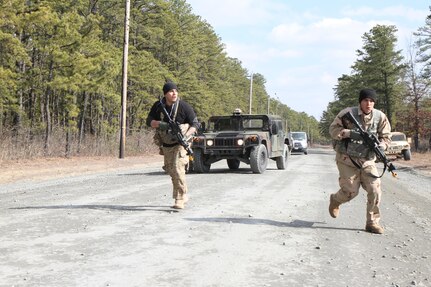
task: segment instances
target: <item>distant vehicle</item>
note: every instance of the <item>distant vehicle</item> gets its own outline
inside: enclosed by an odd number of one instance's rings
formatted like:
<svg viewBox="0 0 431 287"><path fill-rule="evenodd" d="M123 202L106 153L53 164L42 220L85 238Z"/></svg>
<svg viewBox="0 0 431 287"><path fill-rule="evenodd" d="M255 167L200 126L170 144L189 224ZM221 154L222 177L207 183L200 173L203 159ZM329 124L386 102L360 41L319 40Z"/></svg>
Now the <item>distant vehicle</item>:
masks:
<svg viewBox="0 0 431 287"><path fill-rule="evenodd" d="M293 140L292 152L303 152L306 156L308 153L308 140L306 132L291 132L290 135L292 136Z"/></svg>
<svg viewBox="0 0 431 287"><path fill-rule="evenodd" d="M411 158L411 153L410 146L409 142L408 142L405 134L401 132L392 132L391 142L388 148L385 152L386 155L395 155L398 157L403 157L405 161L406 160L410 160Z"/></svg>
<svg viewBox="0 0 431 287"><path fill-rule="evenodd" d="M268 158L276 161L277 169L285 169L291 150L291 143L285 133L284 124L285 120L278 116L262 114L256 115L242 114L240 109L236 109L232 115L216 116L210 117L207 124L204 128L193 140L192 147L194 155L194 160L192 164L192 171L199 173L208 173L212 163L222 160L226 160L229 169L234 170L238 169L241 162L249 164L253 173L262 174L267 168Z"/></svg>

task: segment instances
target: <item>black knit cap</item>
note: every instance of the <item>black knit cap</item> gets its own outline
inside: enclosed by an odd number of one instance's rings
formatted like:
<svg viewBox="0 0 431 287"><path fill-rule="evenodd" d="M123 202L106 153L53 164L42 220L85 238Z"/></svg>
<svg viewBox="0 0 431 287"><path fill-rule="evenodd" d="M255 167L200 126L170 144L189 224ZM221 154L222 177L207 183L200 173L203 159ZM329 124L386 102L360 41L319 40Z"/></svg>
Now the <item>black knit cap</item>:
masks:
<svg viewBox="0 0 431 287"><path fill-rule="evenodd" d="M362 89L359 94L359 103L364 99L368 98L374 101L375 103L377 100L377 95L375 91L375 90L367 88L363 89Z"/></svg>
<svg viewBox="0 0 431 287"><path fill-rule="evenodd" d="M163 93L165 94L171 90L174 89L178 90L177 89L177 87L175 83L171 82L168 82L164 84L163 89Z"/></svg>

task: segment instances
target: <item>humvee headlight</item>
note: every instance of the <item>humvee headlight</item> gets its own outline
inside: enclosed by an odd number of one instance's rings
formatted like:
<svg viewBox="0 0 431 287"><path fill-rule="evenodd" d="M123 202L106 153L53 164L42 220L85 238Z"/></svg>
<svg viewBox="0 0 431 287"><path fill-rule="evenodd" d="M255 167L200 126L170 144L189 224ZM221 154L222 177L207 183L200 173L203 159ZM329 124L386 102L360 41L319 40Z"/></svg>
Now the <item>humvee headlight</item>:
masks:
<svg viewBox="0 0 431 287"><path fill-rule="evenodd" d="M244 144L244 140L242 139L238 139L237 141L237 145L240 146L242 146Z"/></svg>
<svg viewBox="0 0 431 287"><path fill-rule="evenodd" d="M213 140L209 139L211 140L207 140L207 146L213 146L214 143Z"/></svg>

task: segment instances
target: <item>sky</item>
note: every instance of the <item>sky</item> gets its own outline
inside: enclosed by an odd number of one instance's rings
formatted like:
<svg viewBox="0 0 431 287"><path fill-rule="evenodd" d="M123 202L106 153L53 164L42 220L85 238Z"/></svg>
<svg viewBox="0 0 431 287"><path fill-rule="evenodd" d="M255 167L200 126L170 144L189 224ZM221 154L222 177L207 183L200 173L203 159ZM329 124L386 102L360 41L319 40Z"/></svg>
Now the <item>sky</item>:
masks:
<svg viewBox="0 0 431 287"><path fill-rule="evenodd" d="M319 121L329 102L334 101L334 89L340 76L351 73L351 67L357 59L356 51L363 48L363 35L371 30L376 24L397 26L398 50L408 51L409 43L413 42L413 32L425 25L425 20L430 11L431 2L423 0L365 0L359 1L323 0L185 0L191 5L193 14L198 15L211 25L225 47L228 56L240 60L243 67L251 73L260 73L266 80L266 90L270 96L298 112L305 112Z"/></svg>

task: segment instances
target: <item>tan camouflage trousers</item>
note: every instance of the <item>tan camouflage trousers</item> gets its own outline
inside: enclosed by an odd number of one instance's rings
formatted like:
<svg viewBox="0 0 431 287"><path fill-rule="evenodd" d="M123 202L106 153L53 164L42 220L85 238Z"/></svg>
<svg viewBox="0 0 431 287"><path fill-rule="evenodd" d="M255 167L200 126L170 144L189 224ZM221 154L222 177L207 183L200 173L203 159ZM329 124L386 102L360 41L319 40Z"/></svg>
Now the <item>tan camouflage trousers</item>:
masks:
<svg viewBox="0 0 431 287"><path fill-rule="evenodd" d="M380 219L380 211L379 207L382 193L381 190L381 183L380 178L374 178L369 174L378 175L377 169L375 165L370 165L362 169L360 169L345 164L337 160L337 165L339 172L339 184L340 188L335 195L335 200L342 204L351 200L357 196L361 186L367 193L367 201L366 224L378 223Z"/></svg>
<svg viewBox="0 0 431 287"><path fill-rule="evenodd" d="M166 172L170 175L173 185L173 198L179 200L183 199L188 190L187 188L185 172L185 168L189 161L189 158L185 149L181 145L177 145L173 147L162 147L164 155L164 160L165 168Z"/></svg>

